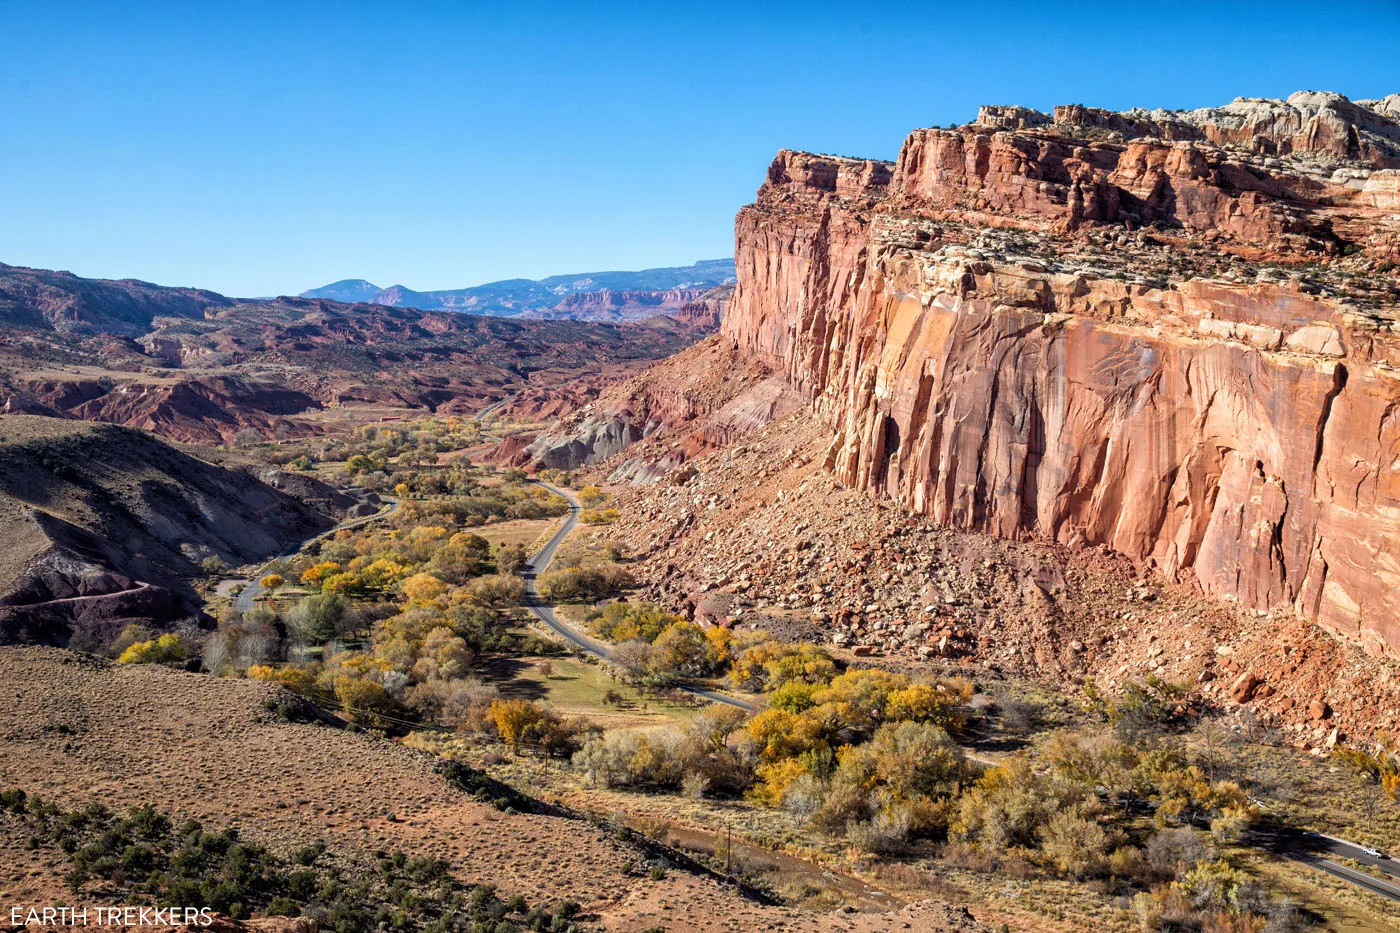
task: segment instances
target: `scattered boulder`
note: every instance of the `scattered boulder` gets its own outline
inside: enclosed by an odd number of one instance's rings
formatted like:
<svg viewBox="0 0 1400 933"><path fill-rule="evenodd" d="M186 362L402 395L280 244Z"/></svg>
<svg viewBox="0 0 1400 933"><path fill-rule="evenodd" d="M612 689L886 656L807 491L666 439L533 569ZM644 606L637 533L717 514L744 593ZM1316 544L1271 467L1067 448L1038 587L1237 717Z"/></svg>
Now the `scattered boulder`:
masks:
<svg viewBox="0 0 1400 933"><path fill-rule="evenodd" d="M1237 703L1247 703L1252 699L1261 682L1257 676L1247 671L1238 677L1231 688L1231 697Z"/></svg>

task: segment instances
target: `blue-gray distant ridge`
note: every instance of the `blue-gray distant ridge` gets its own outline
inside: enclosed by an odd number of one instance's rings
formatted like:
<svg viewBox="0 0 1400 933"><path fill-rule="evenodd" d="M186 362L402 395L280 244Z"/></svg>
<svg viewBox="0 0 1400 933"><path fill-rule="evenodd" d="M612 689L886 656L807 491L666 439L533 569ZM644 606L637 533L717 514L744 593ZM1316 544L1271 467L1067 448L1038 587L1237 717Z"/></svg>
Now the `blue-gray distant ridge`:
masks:
<svg viewBox="0 0 1400 933"><path fill-rule="evenodd" d="M318 298L350 303L372 302L375 296L384 291L380 287L362 279L345 279L314 289L302 293L301 298Z"/></svg>
<svg viewBox="0 0 1400 933"><path fill-rule="evenodd" d="M569 295L605 291L666 291L674 289L704 290L733 283L736 278L733 258L700 261L688 266L655 268L636 271L611 271L558 275L538 280L508 279L468 288L419 292L398 284L381 290L364 279L346 279L302 293L302 297L351 302L363 302L428 310L449 310L474 314L512 316L554 307Z"/></svg>

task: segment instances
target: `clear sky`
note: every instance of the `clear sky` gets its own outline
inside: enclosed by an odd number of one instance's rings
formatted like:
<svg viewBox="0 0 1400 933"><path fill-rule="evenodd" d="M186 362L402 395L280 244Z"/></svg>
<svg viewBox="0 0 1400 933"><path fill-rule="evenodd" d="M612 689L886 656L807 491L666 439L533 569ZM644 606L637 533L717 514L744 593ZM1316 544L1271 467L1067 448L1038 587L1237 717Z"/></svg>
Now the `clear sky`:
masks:
<svg viewBox="0 0 1400 933"><path fill-rule="evenodd" d="M1400 90L1400 1L1316 3L864 3L859 0L721 3L317 3L198 0L164 4L0 0L0 262L211 288L238 296L292 293L348 276L421 289L460 287L498 278L679 264L731 254L733 212L752 197L775 150L785 147L892 159L911 128L972 120L979 103L1197 107L1245 96L1283 96L1302 87L1371 98Z"/></svg>

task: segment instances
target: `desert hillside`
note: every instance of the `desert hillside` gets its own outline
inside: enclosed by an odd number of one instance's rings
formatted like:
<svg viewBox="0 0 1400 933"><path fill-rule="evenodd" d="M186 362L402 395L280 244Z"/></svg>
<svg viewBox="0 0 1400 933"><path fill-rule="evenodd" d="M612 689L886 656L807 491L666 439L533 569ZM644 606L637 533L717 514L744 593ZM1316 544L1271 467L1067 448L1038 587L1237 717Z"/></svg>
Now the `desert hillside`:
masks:
<svg viewBox="0 0 1400 933"><path fill-rule="evenodd" d="M166 623L200 612L190 581L205 574L206 560L232 567L270 556L333 524L355 500L311 480L293 480L297 496L273 487L249 470L219 467L138 430L28 415L0 415L0 515L10 535L0 554L0 642L27 641L66 643L76 629L95 636L134 619ZM275 472L262 468L265 478L280 483Z"/></svg>
<svg viewBox="0 0 1400 933"><path fill-rule="evenodd" d="M148 805L178 821L195 819L211 829L236 825L243 837L285 854L320 843L348 866L372 863L376 850L447 860L451 874L467 884L496 883L504 896L521 895L531 903L580 902L586 928L631 931L746 931L771 928L865 932L895 928L943 931L982 929L963 911L934 903L914 905L895 915L837 915L827 918L752 902L708 878L676 870L657 880L631 878L627 866L643 857L636 848L580 818L499 809L476 799L445 777L432 757L370 734L354 734L321 724L284 721L275 708L288 694L265 683L229 680L147 666L120 666L54 649L5 648L0 657L0 790L14 788L76 810L98 801L116 810ZM0 887L13 896L41 897L65 890L61 852L41 863L6 833L3 846L17 856L0 869ZM0 812L0 831L12 827Z"/></svg>
<svg viewBox="0 0 1400 933"><path fill-rule="evenodd" d="M232 300L207 290L163 287L135 280L98 280L81 278L71 273L11 266L0 263L0 323L20 328L55 329L67 332L100 332L132 337L147 333L157 318L201 319L207 309L233 305Z"/></svg>

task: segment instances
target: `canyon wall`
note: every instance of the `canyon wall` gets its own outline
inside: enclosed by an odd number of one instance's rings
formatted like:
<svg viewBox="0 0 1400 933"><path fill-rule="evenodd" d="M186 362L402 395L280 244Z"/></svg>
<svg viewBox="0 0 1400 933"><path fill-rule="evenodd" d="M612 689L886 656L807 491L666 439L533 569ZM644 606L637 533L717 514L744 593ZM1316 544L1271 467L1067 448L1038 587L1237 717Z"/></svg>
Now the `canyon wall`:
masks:
<svg viewBox="0 0 1400 933"><path fill-rule="evenodd" d="M721 331L725 341L783 374L835 432L828 463L840 480L959 528L1080 545L1105 545L1214 595L1260 611L1285 607L1381 651L1400 648L1400 346L1394 314L1400 298L1400 176L1392 143L1400 138L1391 100L1354 104L1334 94L1242 105L1176 114L1059 108L1053 116L1017 108L985 108L977 125L912 133L894 164L782 152L736 225L737 286Z"/></svg>

